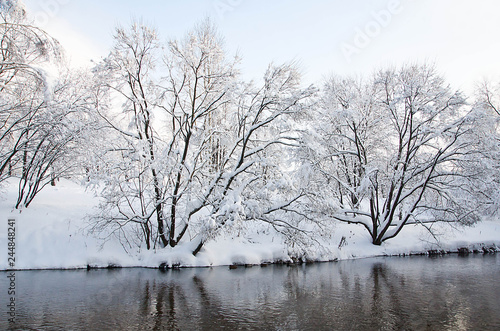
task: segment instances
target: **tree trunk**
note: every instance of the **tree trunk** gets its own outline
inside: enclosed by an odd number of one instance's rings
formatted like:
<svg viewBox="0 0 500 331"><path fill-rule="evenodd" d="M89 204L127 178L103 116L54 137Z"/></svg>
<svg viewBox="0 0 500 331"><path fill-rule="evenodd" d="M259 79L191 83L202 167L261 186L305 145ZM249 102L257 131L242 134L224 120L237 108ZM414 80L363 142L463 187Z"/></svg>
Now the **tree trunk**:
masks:
<svg viewBox="0 0 500 331"><path fill-rule="evenodd" d="M56 186L56 176L53 170L51 173L51 176L50 185L54 187Z"/></svg>
<svg viewBox="0 0 500 331"><path fill-rule="evenodd" d="M188 152L191 135L191 131L188 131L186 135L184 143L185 143L182 157L179 168L177 174L172 200L171 210L170 235L169 233L170 245L171 247L175 247L177 243L175 239L176 219L176 209L178 201L178 196L181 183L182 173L182 169L186 161L187 156Z"/></svg>
<svg viewBox="0 0 500 331"><path fill-rule="evenodd" d="M163 219L163 205L161 201L162 197L158 179L155 169L151 169L153 177L154 186L155 194L156 212L157 216L157 225L158 235L164 247L168 246L168 241L165 235L165 231Z"/></svg>
<svg viewBox="0 0 500 331"><path fill-rule="evenodd" d="M150 250L151 246L150 241L151 235L151 231L149 227L149 220L148 223L143 223L142 226L143 231L146 244L147 251L148 250Z"/></svg>
<svg viewBox="0 0 500 331"><path fill-rule="evenodd" d="M205 243L201 240L199 244L192 253L195 257L197 255L203 246L204 244Z"/></svg>
<svg viewBox="0 0 500 331"><path fill-rule="evenodd" d="M177 199L174 194L174 196L172 200L171 210L170 231L169 235L170 245L171 247L175 247L177 242L176 242L175 238L176 220L176 211Z"/></svg>
<svg viewBox="0 0 500 331"><path fill-rule="evenodd" d="M163 213L163 209L161 203L158 203L156 208L157 220L157 224L158 234L161 241L164 247L168 246L168 241L165 235L165 231L163 219L162 215Z"/></svg>

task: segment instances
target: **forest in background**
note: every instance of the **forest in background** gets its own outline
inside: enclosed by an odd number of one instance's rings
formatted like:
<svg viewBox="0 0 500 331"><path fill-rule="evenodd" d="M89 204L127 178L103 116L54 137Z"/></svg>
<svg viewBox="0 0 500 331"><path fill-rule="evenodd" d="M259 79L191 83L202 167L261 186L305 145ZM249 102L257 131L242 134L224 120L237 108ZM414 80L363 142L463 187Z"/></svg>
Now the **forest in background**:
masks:
<svg viewBox="0 0 500 331"><path fill-rule="evenodd" d="M68 68L59 42L33 24L18 1L2 1L0 9L2 32L0 74L0 185L14 178L18 183L18 199L12 204L17 209L28 208L39 192L49 185L57 185L58 178L67 178L93 189L100 201L99 212L88 216L94 231L109 231L134 246L147 249L173 247L183 242L194 242L193 255L197 254L205 243L228 231L242 232L249 221L267 224L293 242L307 241L331 222L344 222L363 225L376 246L397 236L405 225L419 224L431 230L435 221L468 226L497 213L500 100L498 83L479 82L475 95L469 96L453 90L431 64L426 63L381 69L366 77L332 77L316 86L302 86L299 71L294 63L271 64L258 82L245 82L239 76L238 57L227 53L215 26L208 19L198 24L181 39L164 42L153 28L137 23L115 29L115 44L107 57L88 70Z"/></svg>

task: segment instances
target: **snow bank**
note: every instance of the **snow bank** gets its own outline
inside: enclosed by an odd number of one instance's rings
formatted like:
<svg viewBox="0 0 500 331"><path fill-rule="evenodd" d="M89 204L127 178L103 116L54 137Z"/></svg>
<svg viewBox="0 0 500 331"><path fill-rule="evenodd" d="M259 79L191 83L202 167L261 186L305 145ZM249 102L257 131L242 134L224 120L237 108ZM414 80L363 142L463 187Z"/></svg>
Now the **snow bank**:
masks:
<svg viewBox="0 0 500 331"><path fill-rule="evenodd" d="M164 249L127 254L119 242L114 237L106 241L87 234L85 216L96 206L96 200L90 192L86 192L82 187L69 181L62 180L54 187L47 187L28 209L16 210L12 207L15 203L17 188L13 180L7 184L0 201L0 270L8 269L7 233L8 219L16 219L16 269L29 269L106 267L110 265L126 266L157 267L164 262L166 266L208 266L242 264L258 264L282 261L289 261L294 257L301 257L309 260L320 261L359 258L384 255L415 254L433 251L458 251L459 247L471 250L494 246L500 247L500 222L496 220L486 220L470 228L454 229L447 225L434 225L433 229L440 234L437 241L422 226L406 226L397 237L379 246L372 245L368 235L362 226L332 223L330 235L319 239L306 248L285 243L283 238L271 229L258 225L248 227L248 232L245 236L223 235L214 241L208 243L195 258L191 253L194 243L183 244L173 249Z"/></svg>

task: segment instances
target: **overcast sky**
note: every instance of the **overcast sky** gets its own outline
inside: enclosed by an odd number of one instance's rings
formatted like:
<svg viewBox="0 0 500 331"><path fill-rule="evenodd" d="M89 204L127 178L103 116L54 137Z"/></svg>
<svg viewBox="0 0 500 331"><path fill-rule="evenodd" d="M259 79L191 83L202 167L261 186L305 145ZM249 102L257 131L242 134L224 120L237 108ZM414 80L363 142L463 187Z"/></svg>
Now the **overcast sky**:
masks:
<svg viewBox="0 0 500 331"><path fill-rule="evenodd" d="M259 78L270 62L280 63L294 60L299 63L306 83L321 84L321 79L333 73L363 75L385 66L418 61L434 62L439 70L454 87L470 93L474 82L486 78L500 81L499 53L500 49L500 1L494 0L274 0L56 0L25 0L24 2L41 27L60 40L65 47L74 64L80 65L106 56L112 46L114 29L119 24L126 26L134 19L141 19L144 23L156 27L162 39L181 37L196 24L208 16L212 18L225 38L227 51L231 53L239 53L243 58L241 68L245 78Z"/></svg>

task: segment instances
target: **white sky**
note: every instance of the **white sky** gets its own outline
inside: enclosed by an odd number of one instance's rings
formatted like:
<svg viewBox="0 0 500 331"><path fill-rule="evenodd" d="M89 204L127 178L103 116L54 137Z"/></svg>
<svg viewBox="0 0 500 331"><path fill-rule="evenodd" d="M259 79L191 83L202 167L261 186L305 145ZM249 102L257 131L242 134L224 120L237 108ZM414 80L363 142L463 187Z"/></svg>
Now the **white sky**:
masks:
<svg viewBox="0 0 500 331"><path fill-rule="evenodd" d="M239 52L243 59L241 68L245 78L259 78L270 62L280 63L294 60L300 64L306 83L321 84L321 79L333 73L344 74L368 74L380 67L418 61L434 62L450 84L468 93L472 91L474 82L486 78L500 81L500 64L498 58L500 51L500 1L495 0L254 0L30 0L23 0L28 9L44 29L59 40L65 47L74 64L80 65L86 63L91 59L98 60L109 52L113 43L112 35L117 24L126 25L136 18L156 28L163 39L180 37L205 17L210 16L218 26L226 42L226 49L231 53Z"/></svg>

